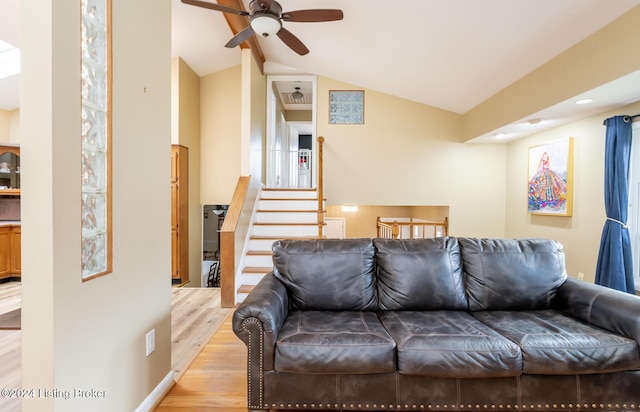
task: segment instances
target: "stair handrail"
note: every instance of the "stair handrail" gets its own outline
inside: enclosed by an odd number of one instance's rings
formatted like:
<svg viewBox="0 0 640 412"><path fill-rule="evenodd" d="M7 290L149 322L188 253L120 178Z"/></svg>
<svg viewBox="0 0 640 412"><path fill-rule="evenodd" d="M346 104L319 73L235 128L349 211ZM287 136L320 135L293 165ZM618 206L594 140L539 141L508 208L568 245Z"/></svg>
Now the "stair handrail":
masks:
<svg viewBox="0 0 640 412"><path fill-rule="evenodd" d="M221 307L234 307L236 296L236 278L237 266L240 261L244 242L248 233L252 208L255 202L255 197L259 188L259 182L249 176L240 176L226 214L220 233L220 264L221 274L220 278L221 296Z"/></svg>
<svg viewBox="0 0 640 412"><path fill-rule="evenodd" d="M318 178L317 183L318 205L317 215L318 231L318 238L323 238L323 229L325 221L324 211L323 178L323 144L326 139L322 136L317 137L318 147L318 157L317 170Z"/></svg>

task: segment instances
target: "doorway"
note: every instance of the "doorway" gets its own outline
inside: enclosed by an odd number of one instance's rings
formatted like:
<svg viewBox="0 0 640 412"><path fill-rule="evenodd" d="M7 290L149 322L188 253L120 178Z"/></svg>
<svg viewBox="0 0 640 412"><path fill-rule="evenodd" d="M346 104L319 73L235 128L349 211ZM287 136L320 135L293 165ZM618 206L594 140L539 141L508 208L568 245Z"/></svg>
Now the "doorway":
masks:
<svg viewBox="0 0 640 412"><path fill-rule="evenodd" d="M202 232L203 236L202 251L203 251L202 262L202 274L201 287L220 287L220 231L227 213L228 205L205 205L203 208L203 228Z"/></svg>
<svg viewBox="0 0 640 412"><path fill-rule="evenodd" d="M315 166L316 162L316 97L317 85L316 76L306 75L268 75L267 80L267 131L266 188L312 188L316 186Z"/></svg>

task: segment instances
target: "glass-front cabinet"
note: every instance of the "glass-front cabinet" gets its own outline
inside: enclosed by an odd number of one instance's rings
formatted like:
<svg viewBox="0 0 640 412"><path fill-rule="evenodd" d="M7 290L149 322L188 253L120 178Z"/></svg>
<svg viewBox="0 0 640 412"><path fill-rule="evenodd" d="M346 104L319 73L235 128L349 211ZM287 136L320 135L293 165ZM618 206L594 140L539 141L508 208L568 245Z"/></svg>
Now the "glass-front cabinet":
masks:
<svg viewBox="0 0 640 412"><path fill-rule="evenodd" d="M20 196L20 148L16 146L4 146L0 145L0 195L5 196Z"/></svg>

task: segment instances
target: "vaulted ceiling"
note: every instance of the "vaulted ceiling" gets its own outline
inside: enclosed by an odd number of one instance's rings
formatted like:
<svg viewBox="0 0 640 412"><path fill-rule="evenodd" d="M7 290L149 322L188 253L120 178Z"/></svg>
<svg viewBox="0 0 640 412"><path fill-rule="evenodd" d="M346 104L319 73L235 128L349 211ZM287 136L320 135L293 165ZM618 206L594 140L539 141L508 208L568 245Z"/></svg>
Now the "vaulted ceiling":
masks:
<svg viewBox="0 0 640 412"><path fill-rule="evenodd" d="M391 2L384 0L351 1L337 0L308 0L304 2L280 0L283 10L315 8L338 8L344 10L344 20L325 23L284 23L285 27L301 39L311 51L307 56L297 56L276 37L257 38L267 62L267 70L304 72L321 75L458 113L464 113L601 28L640 3L640 0L619 0L614 2L603 0L404 0ZM181 56L201 76L239 63L239 51L222 47L232 35L225 21L225 14L183 4L178 0L173 0L173 54Z"/></svg>
<svg viewBox="0 0 640 412"><path fill-rule="evenodd" d="M284 11L318 8L335 8L344 10L343 21L316 23L298 23L284 22L284 26L302 40L311 51L307 56L300 56L293 52L276 37L265 38L254 36L264 55L266 73L308 73L320 75L421 103L463 114L640 4L640 0L402 0L392 2L385 0L347 1L342 0L280 0ZM183 4L180 0L172 0L172 55L181 57L198 75L203 76L239 64L241 59L239 48L228 49L223 46L233 35L229 27L243 22L226 21L224 13ZM0 5L0 38L19 44L18 23L18 0L1 0ZM636 75L613 89L607 87L609 105L627 103L640 98L640 84ZM11 109L16 104L17 80L0 79L0 108ZM248 9L249 0L220 0L221 5L240 1Z"/></svg>

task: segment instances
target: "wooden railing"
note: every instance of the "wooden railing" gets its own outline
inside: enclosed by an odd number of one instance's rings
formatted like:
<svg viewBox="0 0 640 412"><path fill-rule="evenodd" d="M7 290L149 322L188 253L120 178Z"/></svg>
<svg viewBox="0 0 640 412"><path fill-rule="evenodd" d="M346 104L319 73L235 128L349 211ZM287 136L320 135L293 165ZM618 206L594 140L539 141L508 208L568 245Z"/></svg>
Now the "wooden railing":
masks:
<svg viewBox="0 0 640 412"><path fill-rule="evenodd" d="M323 149L324 137L320 136L317 138L318 146L318 152L317 156L318 160L317 165L317 183L318 205L317 213L318 233L318 238L323 238L323 230L325 222L324 200L323 175Z"/></svg>
<svg viewBox="0 0 640 412"><path fill-rule="evenodd" d="M438 222L409 218L405 221L399 220L396 218L382 218L378 217L376 220L377 233L377 237L382 238L404 239L427 238L432 238L444 236L448 236L448 218L445 217L443 221Z"/></svg>
<svg viewBox="0 0 640 412"><path fill-rule="evenodd" d="M221 274L220 278L221 294L221 307L231 307L235 306L236 288L235 278L237 270L237 266L240 261L244 243L248 232L252 212L259 189L259 182L249 176L241 176L238 181L222 227L220 231L220 262Z"/></svg>

